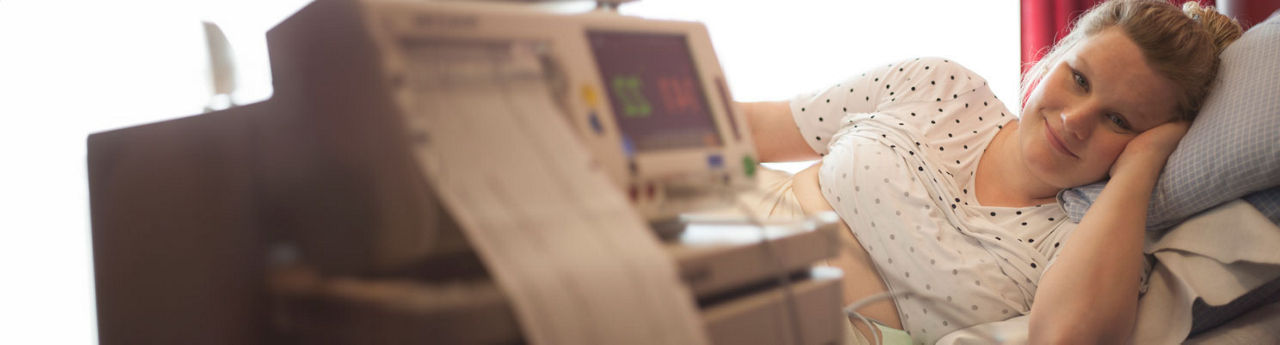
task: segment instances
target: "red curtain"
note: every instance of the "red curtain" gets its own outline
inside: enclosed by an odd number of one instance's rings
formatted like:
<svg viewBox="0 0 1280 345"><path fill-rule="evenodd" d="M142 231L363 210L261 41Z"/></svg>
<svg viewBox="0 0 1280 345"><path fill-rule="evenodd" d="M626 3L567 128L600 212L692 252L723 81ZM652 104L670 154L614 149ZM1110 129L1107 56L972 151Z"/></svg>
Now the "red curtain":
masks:
<svg viewBox="0 0 1280 345"><path fill-rule="evenodd" d="M1021 0L1021 60L1023 64L1023 73L1033 63L1039 60L1050 46L1067 33L1070 24L1083 12L1103 0Z"/></svg>
<svg viewBox="0 0 1280 345"><path fill-rule="evenodd" d="M1266 19L1280 8L1280 0L1218 0L1216 2L1220 11L1237 20L1246 31L1252 26Z"/></svg>
<svg viewBox="0 0 1280 345"><path fill-rule="evenodd" d="M1080 15L1093 6L1106 0L1021 0L1021 58L1024 74L1029 65L1037 61L1056 40L1067 34L1070 24ZM1203 5L1214 5L1216 1L1212 0L1196 0ZM1176 4L1181 4L1186 0L1172 0ZM1261 0L1261 2L1276 2L1280 0ZM1250 2L1248 1L1233 1L1237 2Z"/></svg>

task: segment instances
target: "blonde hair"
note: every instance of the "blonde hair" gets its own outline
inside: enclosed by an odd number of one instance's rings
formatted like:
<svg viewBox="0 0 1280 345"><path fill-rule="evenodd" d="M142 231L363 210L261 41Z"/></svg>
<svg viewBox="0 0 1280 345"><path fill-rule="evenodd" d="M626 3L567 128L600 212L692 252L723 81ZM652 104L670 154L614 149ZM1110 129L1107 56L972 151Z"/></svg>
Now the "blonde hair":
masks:
<svg viewBox="0 0 1280 345"><path fill-rule="evenodd" d="M1024 103L1035 85L1062 59L1064 54L1088 38L1108 28L1118 27L1138 46L1150 67L1163 77L1173 82L1182 93L1177 101L1178 119L1190 121L1194 118L1217 73L1219 62L1219 53L1242 34L1242 29L1236 21L1217 12L1212 6L1202 8L1198 3L1190 1L1183 4L1181 11L1173 4L1157 0L1110 0L1093 7L1076 21L1069 34L1064 37L1024 74L1021 85L1021 96Z"/></svg>

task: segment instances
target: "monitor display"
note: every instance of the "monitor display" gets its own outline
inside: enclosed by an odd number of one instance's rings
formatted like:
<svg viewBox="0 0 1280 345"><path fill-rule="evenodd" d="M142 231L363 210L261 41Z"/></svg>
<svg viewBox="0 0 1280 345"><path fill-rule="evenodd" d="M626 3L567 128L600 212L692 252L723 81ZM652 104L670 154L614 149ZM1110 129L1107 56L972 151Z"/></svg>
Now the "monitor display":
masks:
<svg viewBox="0 0 1280 345"><path fill-rule="evenodd" d="M645 152L676 149L722 147L721 137L711 114L685 37L681 35L603 31L588 32L589 42L601 75L626 148L639 152Z"/></svg>

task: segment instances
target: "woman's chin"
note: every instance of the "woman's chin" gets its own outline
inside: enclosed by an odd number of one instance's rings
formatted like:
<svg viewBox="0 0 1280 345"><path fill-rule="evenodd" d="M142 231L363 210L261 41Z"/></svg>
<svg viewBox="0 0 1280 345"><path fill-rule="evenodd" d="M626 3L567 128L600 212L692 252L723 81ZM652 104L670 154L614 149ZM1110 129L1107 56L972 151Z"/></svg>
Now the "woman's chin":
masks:
<svg viewBox="0 0 1280 345"><path fill-rule="evenodd" d="M1060 177L1055 185L1057 185L1059 189L1063 189L1083 186L1105 181L1110 177L1104 173L1100 176L1081 177L1079 176L1066 176Z"/></svg>
<svg viewBox="0 0 1280 345"><path fill-rule="evenodd" d="M1086 183L1078 183L1084 180L1073 176L1072 176L1069 169L1065 167L1053 166L1046 164L1041 166L1033 166L1032 171L1033 175L1044 184L1060 190L1081 185Z"/></svg>

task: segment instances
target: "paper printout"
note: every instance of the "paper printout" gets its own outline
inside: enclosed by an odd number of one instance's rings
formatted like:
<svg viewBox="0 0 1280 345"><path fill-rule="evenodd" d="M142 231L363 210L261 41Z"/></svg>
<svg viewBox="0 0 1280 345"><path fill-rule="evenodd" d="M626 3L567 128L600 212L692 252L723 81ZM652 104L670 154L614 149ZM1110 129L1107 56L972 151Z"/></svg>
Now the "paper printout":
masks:
<svg viewBox="0 0 1280 345"><path fill-rule="evenodd" d="M417 139L416 157L445 204L512 302L527 341L536 344L705 344L708 340L689 291L680 284L674 265L645 223L601 170L593 166L589 151L582 147L551 94L537 42L484 43L451 41L406 42L404 49L411 66L407 86L412 90L411 99L402 101Z"/></svg>

